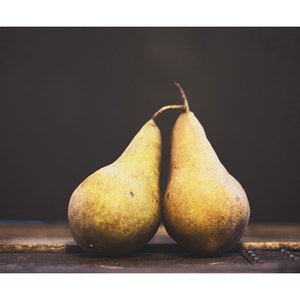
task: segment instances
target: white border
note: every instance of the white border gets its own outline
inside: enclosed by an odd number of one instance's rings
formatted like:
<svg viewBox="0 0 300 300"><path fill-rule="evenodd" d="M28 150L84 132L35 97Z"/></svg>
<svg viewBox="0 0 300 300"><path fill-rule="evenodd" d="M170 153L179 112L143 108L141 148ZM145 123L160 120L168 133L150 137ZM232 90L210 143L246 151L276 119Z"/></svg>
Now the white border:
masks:
<svg viewBox="0 0 300 300"><path fill-rule="evenodd" d="M8 275L0 274L1 288L1 295L7 296L2 299L28 299L32 300L49 299L128 299L133 300L138 299L148 300L163 299L246 299L288 299L290 295L293 299L299 292L299 274L277 274L273 273L271 274L153 274L6 274Z"/></svg>
<svg viewBox="0 0 300 300"><path fill-rule="evenodd" d="M260 0L245 1L239 0L210 0L205 1L197 0L186 0L182 1L174 0L154 0L150 1L132 0L109 0L105 1L101 0L87 0L83 1L73 0L54 0L50 1L32 0L0 0L0 26L76 26L83 27L90 26L94 27L99 26L186 26L300 26L299 9L299 0Z"/></svg>

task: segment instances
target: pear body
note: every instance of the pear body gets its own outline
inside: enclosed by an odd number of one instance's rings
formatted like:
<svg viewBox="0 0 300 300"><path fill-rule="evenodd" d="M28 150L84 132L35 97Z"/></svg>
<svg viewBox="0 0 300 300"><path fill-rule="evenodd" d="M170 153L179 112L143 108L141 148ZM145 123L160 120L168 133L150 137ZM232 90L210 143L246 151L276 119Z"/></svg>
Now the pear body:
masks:
<svg viewBox="0 0 300 300"><path fill-rule="evenodd" d="M250 209L246 193L238 181L232 176L228 172L219 160L217 155L207 138L202 126L191 110L181 114L176 121L172 130L171 137L170 169L168 182L162 205L163 222L169 235L182 246L188 250L203 256L215 256L230 250L241 238L247 226L250 215Z"/></svg>
<svg viewBox="0 0 300 300"><path fill-rule="evenodd" d="M93 254L113 256L126 254L141 249L155 235L161 219L161 212L159 182L161 151L161 134L154 121L150 120L139 131L119 158L113 163L98 170L85 179L73 192L69 202L68 213L69 225L74 239L82 249Z"/></svg>

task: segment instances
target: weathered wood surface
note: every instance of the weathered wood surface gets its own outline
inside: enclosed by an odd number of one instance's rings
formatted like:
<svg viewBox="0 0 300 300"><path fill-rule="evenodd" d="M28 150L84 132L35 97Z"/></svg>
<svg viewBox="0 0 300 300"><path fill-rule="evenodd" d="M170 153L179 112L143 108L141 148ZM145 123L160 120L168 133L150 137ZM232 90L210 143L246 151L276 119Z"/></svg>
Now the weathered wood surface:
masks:
<svg viewBox="0 0 300 300"><path fill-rule="evenodd" d="M82 252L71 236L67 223L55 224L8 223L0 225L0 272L16 272L20 273L39 272L55 273L60 272L85 273L106 273L110 272L141 273L149 272L162 273L201 273L212 272L216 273L239 272L300 272L300 225L281 225L251 224L238 246L231 251L219 257L211 258L199 257L190 253L175 243L167 234L162 225L155 236L142 251L122 257L92 257Z"/></svg>

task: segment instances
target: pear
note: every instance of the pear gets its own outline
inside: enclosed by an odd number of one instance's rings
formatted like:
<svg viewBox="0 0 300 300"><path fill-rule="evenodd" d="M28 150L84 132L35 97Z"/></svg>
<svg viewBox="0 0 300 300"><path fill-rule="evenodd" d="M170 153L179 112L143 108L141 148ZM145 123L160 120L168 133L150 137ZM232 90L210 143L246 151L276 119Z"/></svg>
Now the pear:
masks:
<svg viewBox="0 0 300 300"><path fill-rule="evenodd" d="M188 250L202 256L216 256L232 249L239 241L247 227L250 215L250 208L246 193L241 185L224 167L206 136L204 129L194 114L189 109L189 105L183 90L178 83L175 83L179 89L185 104L186 110L179 115L172 129L171 138L170 163L169 177L162 205L162 215L164 225L169 235L179 244Z"/></svg>
<svg viewBox="0 0 300 300"><path fill-rule="evenodd" d="M70 199L68 209L68 216L69 226L74 239L83 250L89 253L97 255L113 256L124 255L142 248L153 237L157 230L161 220L160 170L161 152L162 143L160 130L155 122L156 116L168 109L174 109L177 105L163 107L153 115L151 119L144 124L121 155L112 163L96 171L85 179L73 192Z"/></svg>

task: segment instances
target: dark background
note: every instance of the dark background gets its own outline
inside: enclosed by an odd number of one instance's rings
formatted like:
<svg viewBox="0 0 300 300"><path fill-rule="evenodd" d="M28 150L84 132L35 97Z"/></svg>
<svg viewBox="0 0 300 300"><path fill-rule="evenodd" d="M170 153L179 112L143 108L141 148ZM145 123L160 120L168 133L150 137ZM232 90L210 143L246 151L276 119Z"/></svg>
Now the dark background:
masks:
<svg viewBox="0 0 300 300"><path fill-rule="evenodd" d="M160 106L182 102L172 82L177 80L184 88L190 103L190 107L202 123L210 140L220 159L232 175L239 180L247 192L251 208L251 222L300 222L299 178L300 32L300 28L0 28L0 135L1 141L0 220L28 220L67 221L67 207L71 193L82 180L97 169L114 161L123 151L135 134ZM162 172L162 191L165 186L167 176L169 132L177 116L178 112L169 112L157 121L163 133L164 145Z"/></svg>

